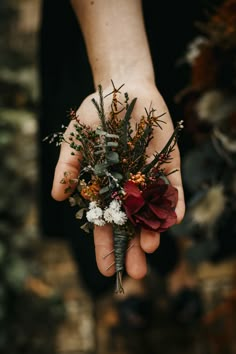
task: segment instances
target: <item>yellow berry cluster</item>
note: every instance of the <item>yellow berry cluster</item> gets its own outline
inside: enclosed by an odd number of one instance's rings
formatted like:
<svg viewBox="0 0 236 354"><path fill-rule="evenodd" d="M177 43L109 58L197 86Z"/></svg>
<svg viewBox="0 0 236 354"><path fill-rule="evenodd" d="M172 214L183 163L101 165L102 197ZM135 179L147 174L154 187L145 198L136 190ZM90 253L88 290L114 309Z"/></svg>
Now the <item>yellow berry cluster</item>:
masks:
<svg viewBox="0 0 236 354"><path fill-rule="evenodd" d="M97 181L90 182L89 184L85 184L87 183L83 180L81 181L80 182L80 193L83 198L90 201L95 200L99 192L100 188L100 186Z"/></svg>
<svg viewBox="0 0 236 354"><path fill-rule="evenodd" d="M140 171L138 172L135 174L130 173L130 178L128 179L138 185L144 186L145 184L145 175L143 174Z"/></svg>

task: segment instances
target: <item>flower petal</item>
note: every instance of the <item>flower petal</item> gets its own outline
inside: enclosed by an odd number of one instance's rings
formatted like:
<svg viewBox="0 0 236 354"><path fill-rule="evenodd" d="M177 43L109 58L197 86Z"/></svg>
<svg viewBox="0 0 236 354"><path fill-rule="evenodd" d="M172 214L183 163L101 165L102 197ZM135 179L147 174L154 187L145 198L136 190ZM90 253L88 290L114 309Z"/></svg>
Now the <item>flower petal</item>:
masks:
<svg viewBox="0 0 236 354"><path fill-rule="evenodd" d="M170 211L168 207L168 209L155 204L149 203L149 207L155 215L159 218L163 220L169 217Z"/></svg>
<svg viewBox="0 0 236 354"><path fill-rule="evenodd" d="M176 213L173 211L171 211L167 219L163 222L162 221L161 227L159 231L161 232L165 231L172 226L176 224L177 218Z"/></svg>
<svg viewBox="0 0 236 354"><path fill-rule="evenodd" d="M124 185L124 189L126 193L126 194L124 198L123 203L125 209L128 216L130 216L135 213L139 211L139 209L143 207L145 203L145 202L141 193L137 186L133 183L134 182L129 181Z"/></svg>
<svg viewBox="0 0 236 354"><path fill-rule="evenodd" d="M157 218L153 217L155 218L147 217L141 215L137 215L139 216L136 216L136 220L137 224L141 226L146 229L154 231L158 231L161 225L160 221Z"/></svg>
<svg viewBox="0 0 236 354"><path fill-rule="evenodd" d="M176 206L178 199L178 190L174 187L172 185L168 185L168 187L165 193L165 198L169 200L171 202L171 206L174 207Z"/></svg>
<svg viewBox="0 0 236 354"><path fill-rule="evenodd" d="M138 198L141 194L141 193L139 189L135 183L131 181L127 181L124 185L124 190L128 195L132 195Z"/></svg>

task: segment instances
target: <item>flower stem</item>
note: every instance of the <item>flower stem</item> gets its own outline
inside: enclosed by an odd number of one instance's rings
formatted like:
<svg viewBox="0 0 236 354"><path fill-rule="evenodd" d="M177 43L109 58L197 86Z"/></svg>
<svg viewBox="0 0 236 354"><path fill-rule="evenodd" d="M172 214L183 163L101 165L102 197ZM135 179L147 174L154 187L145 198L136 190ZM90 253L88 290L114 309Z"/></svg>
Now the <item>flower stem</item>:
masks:
<svg viewBox="0 0 236 354"><path fill-rule="evenodd" d="M124 293L124 290L122 282L122 273L123 272L119 271L117 272L116 273L116 282L115 293Z"/></svg>
<svg viewBox="0 0 236 354"><path fill-rule="evenodd" d="M118 293L124 293L124 291L122 283L122 276L124 269L125 260L126 252L128 244L129 236L125 227L123 226L113 225L114 248L115 259L116 277L116 285L115 292Z"/></svg>

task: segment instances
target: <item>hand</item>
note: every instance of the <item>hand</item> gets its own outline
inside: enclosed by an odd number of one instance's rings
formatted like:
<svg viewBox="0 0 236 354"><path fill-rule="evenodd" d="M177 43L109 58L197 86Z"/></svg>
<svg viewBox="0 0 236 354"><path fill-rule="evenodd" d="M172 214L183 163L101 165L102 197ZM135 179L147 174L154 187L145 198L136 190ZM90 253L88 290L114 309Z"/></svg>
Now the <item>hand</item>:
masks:
<svg viewBox="0 0 236 354"><path fill-rule="evenodd" d="M148 155L152 158L153 153L162 149L173 132L173 124L167 107L161 95L155 86L135 82L135 85L124 86L121 91L129 93L130 101L137 96L137 101L132 116L133 123L146 113L143 109L151 107L156 110L156 116L160 115L165 112L167 113L162 117L166 124L163 124L162 129L156 128L153 139L149 145L148 151ZM126 261L126 271L132 278L137 279L143 278L147 272L146 253L152 253L158 248L160 241L160 234L142 229L140 235L137 235L131 242L132 245L127 252ZM61 201L66 199L69 195L64 192L65 186L60 183L65 171L70 173L72 178L78 178L80 165L77 157L71 155L71 147L64 142L61 146L60 154L55 171L52 192L52 197L56 200ZM114 266L107 269L114 260L112 254L104 259L103 257L113 249L112 229L110 225L106 225L102 227L96 226L94 230L94 240L97 264L101 273L106 276L112 276L115 272ZM167 174L177 169L177 171L169 176L170 183L178 189L178 202L176 207L177 223L181 221L185 212L185 206L180 167L180 159L179 150L176 145L172 155L172 161L164 167ZM77 113L81 121L95 128L100 122L95 108L91 101L94 96L98 100L97 92L87 97L80 106ZM68 135L73 128L73 121L68 127L64 135ZM112 88L103 89L104 95L111 92ZM106 98L107 106L109 110L110 100Z"/></svg>

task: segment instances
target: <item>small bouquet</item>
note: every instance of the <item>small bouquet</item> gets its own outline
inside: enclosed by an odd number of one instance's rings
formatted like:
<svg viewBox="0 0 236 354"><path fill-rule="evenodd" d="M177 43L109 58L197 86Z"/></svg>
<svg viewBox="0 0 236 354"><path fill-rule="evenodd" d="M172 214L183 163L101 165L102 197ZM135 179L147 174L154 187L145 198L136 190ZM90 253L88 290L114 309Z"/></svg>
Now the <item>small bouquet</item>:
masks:
<svg viewBox="0 0 236 354"><path fill-rule="evenodd" d="M76 218L81 219L86 215L86 222L82 226L82 230L89 231L95 225L102 226L107 223L112 225L113 230L115 263L116 275L116 292L124 292L122 284L122 274L124 270L125 256L129 241L143 228L158 232L163 232L176 223L175 207L178 199L177 190L169 182L163 166L171 160L171 154L176 144L179 132L182 128L182 121L178 123L172 135L160 152L155 152L151 162L147 162L147 155L146 150L153 137L154 128L162 129L161 124L166 123L160 119L165 113L157 117L153 108L143 110L145 113L133 128L131 124L132 113L136 102L136 98L130 102L128 94L124 92L124 99L121 103L117 98L121 88L116 89L112 81L114 90L104 98L102 88L98 85L99 100L92 99L100 120L100 125L94 129L90 126L82 123L74 110L70 110L70 116L74 123L74 130L67 136L62 132L57 134L57 143L67 142L70 146L73 155L77 154L80 161L80 172L77 179L70 178L70 174L65 171L64 176L61 182L66 185L65 193L71 192L69 199L71 205L79 208L76 214ZM110 113L106 114L104 108L104 101L108 96L112 96ZM72 188L76 182L76 189Z"/></svg>

